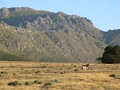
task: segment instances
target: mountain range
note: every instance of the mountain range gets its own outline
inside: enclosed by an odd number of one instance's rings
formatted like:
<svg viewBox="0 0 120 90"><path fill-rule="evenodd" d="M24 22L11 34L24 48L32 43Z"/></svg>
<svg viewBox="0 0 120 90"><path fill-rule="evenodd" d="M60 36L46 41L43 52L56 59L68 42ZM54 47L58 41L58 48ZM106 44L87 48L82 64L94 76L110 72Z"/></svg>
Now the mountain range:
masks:
<svg viewBox="0 0 120 90"><path fill-rule="evenodd" d="M1 8L0 11L0 60L13 60L17 61L21 60L30 61L53 62L96 62L96 58L101 57L104 51L104 48L109 45L120 45L120 29L112 30L105 32L97 28L93 25L92 21L86 18L87 17L82 17L75 15L68 15L62 12L57 12L57 13L46 11L40 10L42 11L32 9L27 7L17 7L15 8Z"/></svg>

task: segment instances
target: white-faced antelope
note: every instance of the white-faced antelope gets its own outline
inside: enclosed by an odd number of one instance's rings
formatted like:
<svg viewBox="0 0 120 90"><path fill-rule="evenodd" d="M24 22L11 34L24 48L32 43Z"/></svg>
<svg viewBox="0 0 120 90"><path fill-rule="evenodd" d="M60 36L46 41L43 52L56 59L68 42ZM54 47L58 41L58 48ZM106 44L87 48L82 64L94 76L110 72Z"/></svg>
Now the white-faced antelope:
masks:
<svg viewBox="0 0 120 90"><path fill-rule="evenodd" d="M89 68L89 63L85 65L82 65L82 70L88 70Z"/></svg>

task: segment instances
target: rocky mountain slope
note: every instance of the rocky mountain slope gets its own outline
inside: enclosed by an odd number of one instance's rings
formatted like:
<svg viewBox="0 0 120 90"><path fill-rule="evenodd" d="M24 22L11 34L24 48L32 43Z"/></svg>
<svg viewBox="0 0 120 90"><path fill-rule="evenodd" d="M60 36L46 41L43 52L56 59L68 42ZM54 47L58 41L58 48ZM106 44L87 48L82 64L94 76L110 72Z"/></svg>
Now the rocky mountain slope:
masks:
<svg viewBox="0 0 120 90"><path fill-rule="evenodd" d="M104 36L104 40L107 45L115 46L116 45L120 45L120 29L116 29L114 30L110 30L107 32L103 32Z"/></svg>
<svg viewBox="0 0 120 90"><path fill-rule="evenodd" d="M89 19L82 17L74 15L68 15L62 12L55 13L46 11L37 11L33 9L25 7L21 8L4 8L0 9L0 59L7 60L29 60L55 62L96 62L95 60L96 58L101 56L103 52L104 47L108 45L113 45L120 44L119 42L120 32L119 30L104 32L97 29ZM4 55L8 57L10 58L4 58ZM108 37L110 36L111 38Z"/></svg>

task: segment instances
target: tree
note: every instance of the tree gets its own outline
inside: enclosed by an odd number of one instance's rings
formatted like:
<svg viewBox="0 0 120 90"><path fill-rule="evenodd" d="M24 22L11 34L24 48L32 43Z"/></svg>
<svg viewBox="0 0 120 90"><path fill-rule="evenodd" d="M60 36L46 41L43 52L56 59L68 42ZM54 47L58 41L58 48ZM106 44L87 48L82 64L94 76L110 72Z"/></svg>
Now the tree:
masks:
<svg viewBox="0 0 120 90"><path fill-rule="evenodd" d="M120 46L113 46L115 47L111 46L107 46L104 50L106 52L103 53L103 57L101 57L101 62L104 63L120 63Z"/></svg>

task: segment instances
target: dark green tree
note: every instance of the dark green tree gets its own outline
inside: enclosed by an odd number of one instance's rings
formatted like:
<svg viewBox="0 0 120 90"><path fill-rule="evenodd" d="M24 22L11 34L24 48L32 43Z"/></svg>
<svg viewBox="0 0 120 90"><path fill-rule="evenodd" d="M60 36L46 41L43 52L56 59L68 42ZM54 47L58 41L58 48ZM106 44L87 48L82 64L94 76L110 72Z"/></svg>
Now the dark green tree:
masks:
<svg viewBox="0 0 120 90"><path fill-rule="evenodd" d="M106 52L103 53L103 57L101 59L102 63L120 63L120 46L113 46L115 47L111 46L107 46L104 50Z"/></svg>

